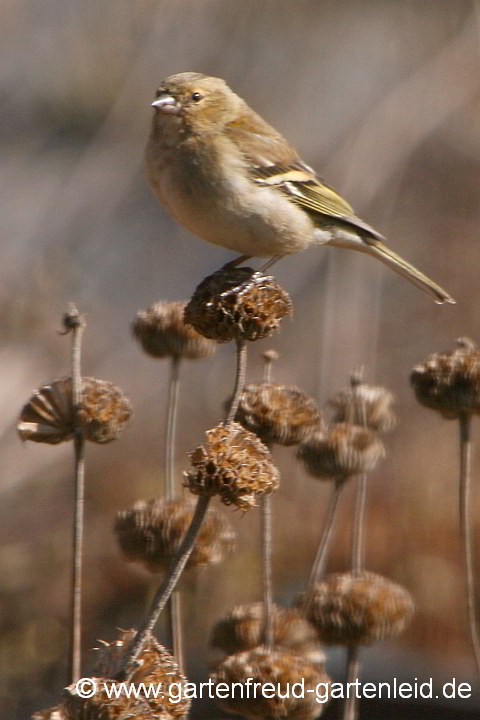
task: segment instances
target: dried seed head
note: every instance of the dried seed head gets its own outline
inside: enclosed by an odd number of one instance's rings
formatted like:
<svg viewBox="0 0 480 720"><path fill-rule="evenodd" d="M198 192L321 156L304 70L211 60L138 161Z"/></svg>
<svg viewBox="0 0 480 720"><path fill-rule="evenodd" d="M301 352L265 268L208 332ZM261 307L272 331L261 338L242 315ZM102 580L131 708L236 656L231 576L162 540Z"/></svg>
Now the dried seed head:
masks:
<svg viewBox="0 0 480 720"><path fill-rule="evenodd" d="M151 572L164 571L177 553L181 543L191 523L194 510L194 504L180 500L168 501L161 499L155 499L148 501L139 501L129 510L117 514L114 529L120 548L128 560L142 563ZM227 552L232 552L235 546L235 532L223 515L211 507L207 512L194 547L187 564L187 568L219 563Z"/></svg>
<svg viewBox="0 0 480 720"><path fill-rule="evenodd" d="M384 446L375 433L368 429L347 423L338 423L327 429L320 428L312 432L309 436L300 446L298 452L298 457L303 461L308 472L319 479L328 479L342 480L354 475L372 471L385 454Z"/></svg>
<svg viewBox="0 0 480 720"><path fill-rule="evenodd" d="M359 644L366 645L400 634L413 615L414 607L412 599L408 591L401 586L379 575L369 572L354 573L348 572L329 575L322 581L315 584L310 595L302 594L297 598L296 606L305 611L307 617L317 630L319 639L326 644L340 644L350 646Z"/></svg>
<svg viewBox="0 0 480 720"><path fill-rule="evenodd" d="M276 489L279 484L279 473L274 465L269 451L257 437L237 423L231 423L227 425L220 425L206 432L205 446L200 446L190 454L191 468L185 472L185 484L193 494L208 496L219 495L222 502L227 505L233 504L243 510L256 506L257 498Z"/></svg>
<svg viewBox="0 0 480 720"><path fill-rule="evenodd" d="M414 367L410 378L417 400L423 405L441 413L443 417L450 419L457 418L462 414L480 414L480 353L473 341L467 338L461 338L456 341L456 348L452 351L432 354L425 362Z"/></svg>
<svg viewBox="0 0 480 720"><path fill-rule="evenodd" d="M198 359L210 356L216 351L215 343L201 335L190 325L184 321L184 312L187 302L158 302L144 311L138 312L132 326L132 332L134 336L140 343L144 352L156 358L173 357L177 358Z"/></svg>
<svg viewBox="0 0 480 720"><path fill-rule="evenodd" d="M289 296L275 281L272 276L266 276L247 267L235 268L224 268L205 278L197 288L185 311L185 321L193 326L199 333L218 342L228 342L232 340L243 340L254 341L270 336L278 327L281 319L292 312L292 304Z"/></svg>
<svg viewBox="0 0 480 720"><path fill-rule="evenodd" d="M80 698L76 692L74 684L67 688L64 694L64 702L67 720L124 720L131 717L142 719L158 718L162 720L170 720L180 718L188 712L190 703L182 694L180 701L178 694L172 694L170 686L178 688L186 682L185 676L181 674L172 656L150 635L137 660L134 670L127 682L137 685L144 683L146 688L149 685L162 686L162 693L156 698L147 698L145 694L140 692L138 698L127 698L125 693L120 694L119 698L109 698L105 685L109 688L119 672L126 653L130 649L136 634L135 630L121 631L119 639L112 643L103 643L103 647L97 650L96 664L93 675L96 682L96 693L90 698Z"/></svg>
<svg viewBox="0 0 480 720"><path fill-rule="evenodd" d="M315 427L321 423L321 416L315 401L299 389L294 386L272 383L248 384L242 393L236 419L243 426L257 435L265 444L278 443L284 445L293 445L299 443Z"/></svg>
<svg viewBox="0 0 480 720"><path fill-rule="evenodd" d="M296 654L285 650L274 650L261 646L251 650L230 656L223 661L211 677L215 684L224 683L233 684L228 698L220 701L221 707L229 712L237 713L244 717L263 720L277 720L282 717L288 720L313 720L319 716L326 704L315 701L318 692L326 699L330 680L322 665L316 665ZM261 692L252 693L253 681L269 687L273 684L274 690L265 698ZM304 685L304 692L296 693L296 697L289 691L293 684L300 682ZM232 683L244 684L243 689Z"/></svg>
<svg viewBox="0 0 480 720"><path fill-rule="evenodd" d="M55 706L43 710L35 712L32 716L31 720L67 720L67 719L61 706Z"/></svg>
<svg viewBox="0 0 480 720"><path fill-rule="evenodd" d="M395 398L393 394L384 387L368 385L362 382L356 384L353 377L351 387L340 391L329 400L329 404L335 408L334 422L351 422L361 426L365 425L369 429L380 432L390 431L395 426L396 418L392 408Z"/></svg>
<svg viewBox="0 0 480 720"><path fill-rule="evenodd" d="M72 439L74 435L74 421L72 405L72 379L68 377L44 386L34 393L22 410L17 427L21 439L51 444L55 444ZM83 377L82 399L78 414L78 419L84 431L86 439L96 443L106 443L118 438L124 425L132 415L131 404L119 388L109 382L88 377Z"/></svg>
<svg viewBox="0 0 480 720"><path fill-rule="evenodd" d="M216 623L212 631L210 643L212 647L221 649L228 655L253 649L263 643L264 629L264 606L263 602L257 602L236 606L231 612ZM272 605L273 645L298 653L312 662L325 663L325 654L319 643L315 629L297 610L276 605Z"/></svg>

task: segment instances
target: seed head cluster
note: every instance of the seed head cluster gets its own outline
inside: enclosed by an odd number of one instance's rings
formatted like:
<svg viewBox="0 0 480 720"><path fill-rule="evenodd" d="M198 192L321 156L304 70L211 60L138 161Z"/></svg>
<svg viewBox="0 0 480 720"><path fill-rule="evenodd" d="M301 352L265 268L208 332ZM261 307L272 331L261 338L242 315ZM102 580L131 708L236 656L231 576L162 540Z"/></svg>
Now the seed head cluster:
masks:
<svg viewBox="0 0 480 720"><path fill-rule="evenodd" d="M43 443L55 444L72 439L74 435L74 416L72 402L72 379L68 377L44 386L34 393L22 410L17 427L17 431L22 439ZM132 414L131 404L119 388L109 382L85 376L82 380L82 396L77 418L87 440L101 444L111 442L119 436Z"/></svg>
<svg viewBox="0 0 480 720"><path fill-rule="evenodd" d="M138 501L131 509L118 513L114 527L114 531L121 550L128 560L142 563L151 572L164 571L176 555L183 539L191 523L194 511L194 503L178 500L168 501L161 499L153 499L149 501ZM233 551L235 544L235 532L223 515L211 507L207 512L201 527L194 547L187 564L187 568L219 563L226 553Z"/></svg>
<svg viewBox="0 0 480 720"><path fill-rule="evenodd" d="M261 601L237 606L229 613L217 622L212 631L210 643L212 647L220 649L228 655L252 649L262 644L264 636L265 606ZM277 605L272 605L273 642L274 646L290 650L318 663L325 661L325 655L319 643L315 629L298 610Z"/></svg>
<svg viewBox="0 0 480 720"><path fill-rule="evenodd" d="M269 451L261 441L252 433L246 430L239 423L231 423L227 425L222 424L206 432L206 442L190 454L191 466L185 473L185 485L196 495L210 496L218 495L225 505L234 505L243 510L256 506L258 498L275 490L279 484L279 473L273 462Z"/></svg>
<svg viewBox="0 0 480 720"><path fill-rule="evenodd" d="M191 359L198 359L210 356L215 352L216 344L199 333L189 324L184 321L185 301L171 302L162 301L150 306L147 310L138 312L132 326L132 332L134 336L140 343L145 353L157 358L169 357Z"/></svg>
<svg viewBox="0 0 480 720"><path fill-rule="evenodd" d="M249 268L230 268L226 267L205 278L197 288L185 310L185 321L190 324L201 334L218 342L228 342L234 340L256 341L270 336L279 326L281 319L292 312L292 304L289 296L275 281L273 277L264 275Z"/></svg>
<svg viewBox="0 0 480 720"><path fill-rule="evenodd" d="M456 347L451 351L436 353L432 354L426 361L414 367L410 379L418 402L427 407L440 412L444 418L451 419L457 418L463 414L480 414L480 353L475 344L468 338L461 338L456 341Z"/></svg>
<svg viewBox="0 0 480 720"><path fill-rule="evenodd" d="M395 426L396 418L392 408L395 398L392 392L381 386L374 386L361 382L357 384L352 381L352 387L342 390L332 397L328 402L335 410L334 423L350 422L360 426L365 425L368 429L379 432L388 432Z"/></svg>
<svg viewBox="0 0 480 720"><path fill-rule="evenodd" d="M316 583L310 593L300 595L297 601L297 607L304 610L308 619L316 627L320 641L329 644L339 644L349 646L361 644L366 645L395 636L401 633L413 615L414 608L412 598L406 589L382 576L369 572L353 573L347 572L329 575L322 581Z"/></svg>
<svg viewBox="0 0 480 720"><path fill-rule="evenodd" d="M295 386L275 383L248 384L242 393L237 413L236 420L246 428L254 433L266 444L276 443L288 446L299 443L312 429L321 423L321 416L315 400Z"/></svg>
<svg viewBox="0 0 480 720"><path fill-rule="evenodd" d="M298 456L303 462L308 472L315 477L326 480L338 480L345 479L351 476L372 471L385 454L384 446L375 433L366 428L348 423L337 423L326 429L320 428L312 432L300 446L298 452Z"/></svg>
<svg viewBox="0 0 480 720"><path fill-rule="evenodd" d="M324 683L325 690L330 679L321 665L316 665L296 654L282 649L270 649L260 646L255 649L229 656L219 666L212 676L213 682L232 684L232 691L228 699L220 700L220 705L226 710L256 720L277 720L282 717L291 720L313 720L320 715L326 703L322 704L316 702L315 691L318 685ZM264 697L258 692L254 695L251 684L248 692L246 682L263 684L272 683L276 692L270 697ZM304 682L305 692L298 693L296 698L288 690L297 682ZM244 684L242 700L238 686L232 683Z"/></svg>

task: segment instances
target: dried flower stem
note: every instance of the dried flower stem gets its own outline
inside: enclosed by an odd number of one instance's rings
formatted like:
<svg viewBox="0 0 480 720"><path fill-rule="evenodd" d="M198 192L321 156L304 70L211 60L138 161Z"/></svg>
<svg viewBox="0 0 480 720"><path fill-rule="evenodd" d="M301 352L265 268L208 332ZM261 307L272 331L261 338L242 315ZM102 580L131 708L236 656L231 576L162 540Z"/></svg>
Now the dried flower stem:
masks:
<svg viewBox="0 0 480 720"><path fill-rule="evenodd" d="M68 683L75 683L81 676L81 621L83 541L84 529L84 492L85 470L85 436L83 428L78 419L78 413L80 409L82 400L81 349L82 336L86 325L85 321L73 304L64 318L65 333L72 332L71 364L72 368L72 404L74 435L74 515L72 545L73 559L71 590L71 608L70 647L68 677Z"/></svg>
<svg viewBox="0 0 480 720"><path fill-rule="evenodd" d="M263 595L264 617L264 643L267 648L271 649L273 644L273 609L272 586L272 516L271 495L266 495L261 502L261 528L262 544L263 566Z"/></svg>
<svg viewBox="0 0 480 720"><path fill-rule="evenodd" d="M349 691L344 704L343 720L355 720L358 716L358 710L357 693L352 689L359 675L360 666L359 659L359 649L358 645L348 647L347 676L347 687Z"/></svg>
<svg viewBox="0 0 480 720"><path fill-rule="evenodd" d="M169 386L165 438L165 467L166 489L166 500L173 500L175 496L175 479L174 475L175 465L175 443L177 418L179 387L180 382L179 377L181 358L178 356L172 356L171 360Z"/></svg>
<svg viewBox="0 0 480 720"><path fill-rule="evenodd" d="M336 515L339 497L344 484L344 480L336 480L333 489L332 489L328 505L321 538L313 566L310 575L307 588L307 605L309 596L311 596L314 584L321 578L324 572L329 548L333 532L334 522Z"/></svg>
<svg viewBox="0 0 480 720"><path fill-rule="evenodd" d="M237 340L236 344L237 348L237 356L236 373L234 389L232 400L225 424L227 425L231 422L233 422L237 412L241 395L245 385L247 354L247 348L244 340Z"/></svg>
<svg viewBox="0 0 480 720"><path fill-rule="evenodd" d="M352 572L358 574L364 570L365 558L365 517L366 503L368 491L368 477L365 472L357 478L355 504L352 535Z"/></svg>
<svg viewBox="0 0 480 720"><path fill-rule="evenodd" d="M471 642L478 674L480 675L480 643L478 635L478 627L476 614L475 581L471 519L470 515L471 499L471 460L472 452L471 429L471 414L463 413L459 416L460 432L460 529L463 546L466 572L468 616Z"/></svg>
<svg viewBox="0 0 480 720"><path fill-rule="evenodd" d="M126 679L129 674L149 635L152 631L166 603L170 597L192 552L198 534L210 502L211 497L199 496L190 526L172 563L166 576L155 594L150 607L145 617L139 627L133 644L129 652L125 657L120 670L118 679Z"/></svg>
<svg viewBox="0 0 480 720"><path fill-rule="evenodd" d="M181 357L176 355L171 357L165 438L165 478L166 498L168 502L175 498L175 445L177 422L178 399L179 395ZM169 622L173 653L181 672L183 672L184 663L183 639L181 613L181 594L180 590L174 590L169 601Z"/></svg>

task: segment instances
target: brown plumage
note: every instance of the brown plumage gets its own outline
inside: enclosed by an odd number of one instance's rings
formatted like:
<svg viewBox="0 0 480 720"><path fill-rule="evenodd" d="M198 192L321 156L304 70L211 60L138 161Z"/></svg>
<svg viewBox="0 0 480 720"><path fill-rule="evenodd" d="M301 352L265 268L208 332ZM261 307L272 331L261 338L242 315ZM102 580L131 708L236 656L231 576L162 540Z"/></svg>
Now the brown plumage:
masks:
<svg viewBox="0 0 480 720"><path fill-rule="evenodd" d="M256 113L219 78L188 72L171 76L160 85L153 106L155 111L146 152L147 173L154 192L176 220L204 240L238 252L247 257L280 257L300 251L315 243L352 249L372 255L433 297L437 303L455 302L448 293L385 245L383 236L358 217L347 202L321 180L279 133Z"/></svg>

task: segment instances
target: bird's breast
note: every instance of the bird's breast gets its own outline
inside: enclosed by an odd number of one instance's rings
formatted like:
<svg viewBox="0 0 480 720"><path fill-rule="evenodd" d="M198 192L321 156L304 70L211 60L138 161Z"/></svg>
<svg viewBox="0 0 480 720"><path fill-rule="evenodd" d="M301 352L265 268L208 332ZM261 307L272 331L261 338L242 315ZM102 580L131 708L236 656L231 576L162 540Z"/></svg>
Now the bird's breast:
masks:
<svg viewBox="0 0 480 720"><path fill-rule="evenodd" d="M176 220L194 234L207 241L242 254L260 257L267 257L294 253L304 249L314 242L314 226L307 214L287 198L277 189L259 186L250 178L241 164L233 161L230 167L215 162L209 168L207 158L203 163L198 157L182 156L178 149L164 149L160 152L149 144L146 154L146 166L152 189L169 212Z"/></svg>

